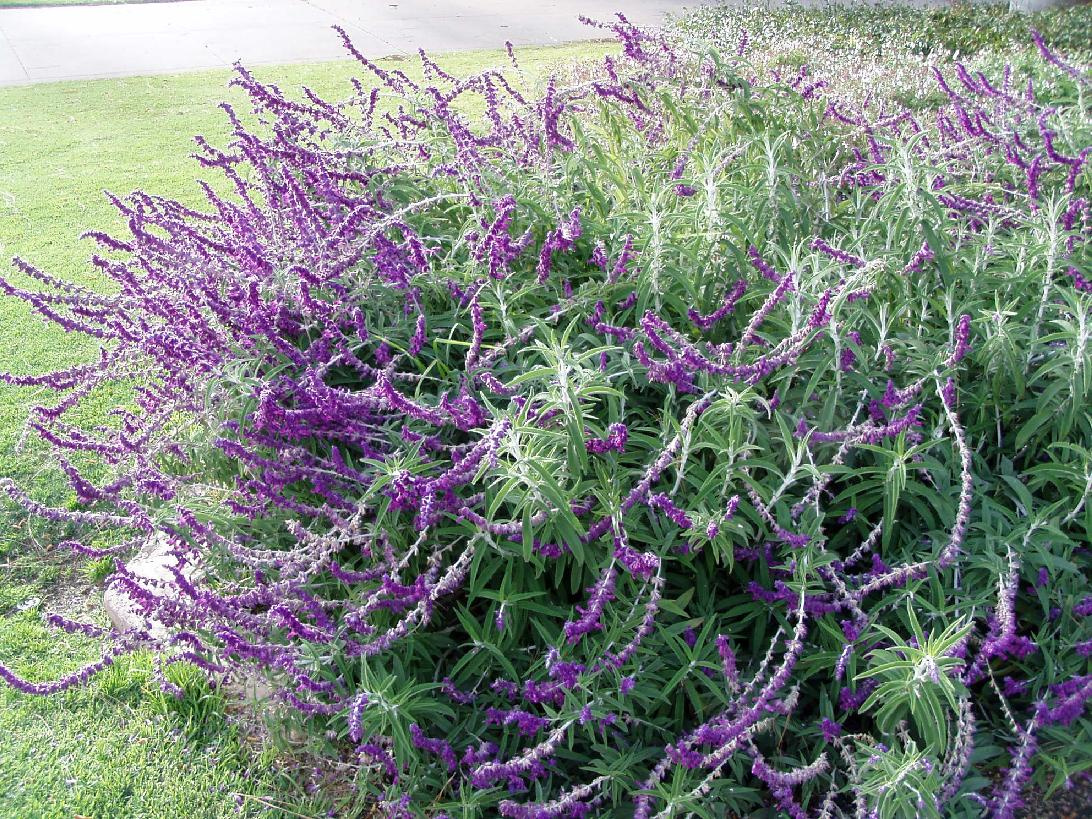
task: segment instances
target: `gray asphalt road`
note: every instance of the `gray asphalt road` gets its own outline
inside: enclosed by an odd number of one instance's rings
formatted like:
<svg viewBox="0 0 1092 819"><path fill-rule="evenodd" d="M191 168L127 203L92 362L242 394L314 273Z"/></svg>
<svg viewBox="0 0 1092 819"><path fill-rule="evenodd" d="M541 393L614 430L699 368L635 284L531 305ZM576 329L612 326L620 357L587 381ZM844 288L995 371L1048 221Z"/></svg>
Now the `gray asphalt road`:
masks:
<svg viewBox="0 0 1092 819"><path fill-rule="evenodd" d="M503 47L505 40L518 45L555 43L603 36L578 22L578 14L606 20L619 10L640 25L658 25L666 15L712 2L705 0L409 0L182 0L178 2L18 9L0 9L0 85L165 73L228 66L240 59L250 65L330 60L346 56L331 25L342 25L365 55L378 56L411 53L421 48L435 52Z"/></svg>

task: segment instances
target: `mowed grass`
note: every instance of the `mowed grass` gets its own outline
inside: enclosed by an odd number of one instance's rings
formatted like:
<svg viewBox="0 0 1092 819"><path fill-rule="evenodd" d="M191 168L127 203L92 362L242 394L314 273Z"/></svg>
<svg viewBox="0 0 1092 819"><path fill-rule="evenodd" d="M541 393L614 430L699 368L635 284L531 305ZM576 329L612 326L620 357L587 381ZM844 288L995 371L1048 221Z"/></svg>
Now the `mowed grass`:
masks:
<svg viewBox="0 0 1092 819"><path fill-rule="evenodd" d="M122 662L84 688L46 699L23 695L0 683L0 819L70 819L75 815L106 819L188 817L319 815L322 798L306 797L276 773L268 750L261 756L246 746L225 714L225 700L193 674L184 680L188 696L179 703L163 696L151 678L149 658L138 657ZM92 228L120 233L124 226L102 193L142 189L199 205L199 167L190 157L194 133L223 145L229 131L218 103L227 99L241 112L250 109L239 91L225 89L231 72L213 71L182 75L68 83L0 89L0 257L20 256L59 277L95 287L108 287L85 260L94 248L78 234ZM99 657L100 646L93 640L56 634L42 624L41 613L50 609L103 623L99 586L110 565L72 566L69 554L54 544L76 533L33 523L0 499L0 661L31 679L53 679ZM18 299L0 298L0 370L33 374L91 359L98 347L40 321ZM24 429L29 407L50 397L37 391L0 387L0 474L30 487L40 499L62 505L70 502L68 490L50 460ZM348 78L364 74L356 63L336 62L301 66L261 68L254 73L289 90L305 85L323 95L338 99L349 92ZM602 43L521 51L521 62L530 83L561 62L599 57L614 48ZM451 73L467 73L506 61L502 51L445 56L437 60ZM122 393L104 394L84 414L90 420ZM413 61L389 61L413 76L421 76ZM31 285L7 268L3 274L21 285Z"/></svg>

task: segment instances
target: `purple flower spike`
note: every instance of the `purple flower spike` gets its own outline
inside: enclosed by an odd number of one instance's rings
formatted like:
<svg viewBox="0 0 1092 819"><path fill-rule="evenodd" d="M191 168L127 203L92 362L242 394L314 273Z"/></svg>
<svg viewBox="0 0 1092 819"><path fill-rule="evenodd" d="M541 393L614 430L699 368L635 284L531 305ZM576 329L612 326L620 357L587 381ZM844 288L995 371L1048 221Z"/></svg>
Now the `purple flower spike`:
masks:
<svg viewBox="0 0 1092 819"><path fill-rule="evenodd" d="M1070 266L1065 273L1072 279L1074 288L1081 292L1092 293L1092 281L1083 277L1076 267Z"/></svg>
<svg viewBox="0 0 1092 819"><path fill-rule="evenodd" d="M862 267L866 263L863 259L833 247L820 238L814 238L811 244L811 248L821 252L835 260L854 267Z"/></svg>
<svg viewBox="0 0 1092 819"><path fill-rule="evenodd" d="M823 718L821 725L821 730L824 740L828 743L832 743L834 739L841 735L842 731L842 726L837 722L829 718Z"/></svg>
<svg viewBox="0 0 1092 819"><path fill-rule="evenodd" d="M955 333L955 343L953 353L946 362L946 366L954 366L962 360L971 349L970 339L971 323L971 317L967 314L960 315L960 318Z"/></svg>
<svg viewBox="0 0 1092 819"><path fill-rule="evenodd" d="M617 571L612 563L597 583L588 590L589 595L587 605L583 607L578 607L577 611L581 615L577 620L567 622L564 627L565 638L570 645L580 641L583 636L591 632L602 629L601 617L608 602L614 598L614 588Z"/></svg>
<svg viewBox="0 0 1092 819"><path fill-rule="evenodd" d="M773 282L778 283L782 280L782 276L770 265L763 259L754 245L751 245L748 249L748 255L753 266L767 279Z"/></svg>
<svg viewBox="0 0 1092 819"><path fill-rule="evenodd" d="M613 423L608 428L608 435L604 438L591 438L584 443L588 453L601 454L612 451L620 453L624 452L626 443L628 439L628 429L624 423Z"/></svg>
<svg viewBox="0 0 1092 819"><path fill-rule="evenodd" d="M725 297L722 305L709 315L703 315L694 308L688 309L688 317L696 326L705 331L709 330L718 322L733 312L738 301L747 289L746 281L740 279Z"/></svg>
<svg viewBox="0 0 1092 819"><path fill-rule="evenodd" d="M420 314L417 320L415 331L408 348L408 352L410 356L415 357L419 354L427 338L426 329L426 320L424 314Z"/></svg>
<svg viewBox="0 0 1092 819"><path fill-rule="evenodd" d="M675 505L668 495L663 493L659 493L649 497L648 504L651 508L660 510L675 523L681 528L687 530L693 528L693 521L686 513Z"/></svg>
<svg viewBox="0 0 1092 819"><path fill-rule="evenodd" d="M414 747L424 750L439 757L447 771L454 771L457 765L456 756L449 743L441 739L428 738L415 722L409 728Z"/></svg>

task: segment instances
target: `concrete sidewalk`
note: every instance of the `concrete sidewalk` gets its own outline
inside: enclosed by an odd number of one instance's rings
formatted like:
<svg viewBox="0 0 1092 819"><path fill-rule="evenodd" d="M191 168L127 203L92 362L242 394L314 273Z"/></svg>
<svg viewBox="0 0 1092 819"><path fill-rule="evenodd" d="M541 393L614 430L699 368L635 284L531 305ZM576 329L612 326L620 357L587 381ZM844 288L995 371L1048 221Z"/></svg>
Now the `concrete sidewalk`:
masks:
<svg viewBox="0 0 1092 819"><path fill-rule="evenodd" d="M239 59L250 65L331 60L347 56L332 25L345 27L362 53L374 57L417 52L418 47L435 52L503 47L505 40L518 45L556 43L604 36L602 32L578 23L578 14L604 20L620 10L639 25L658 25L669 14L708 3L712 0L666 0L183 0L148 4L0 9L0 85L166 73L229 66Z"/></svg>

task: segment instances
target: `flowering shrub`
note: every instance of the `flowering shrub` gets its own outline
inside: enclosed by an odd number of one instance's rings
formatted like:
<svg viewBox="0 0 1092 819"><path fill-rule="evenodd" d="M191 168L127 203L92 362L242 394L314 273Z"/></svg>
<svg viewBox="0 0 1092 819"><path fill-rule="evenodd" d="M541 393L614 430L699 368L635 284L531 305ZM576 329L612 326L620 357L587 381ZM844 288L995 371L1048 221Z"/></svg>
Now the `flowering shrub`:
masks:
<svg viewBox="0 0 1092 819"><path fill-rule="evenodd" d="M691 54L621 21L610 25L623 50L581 83L550 83L532 98L502 71L453 78L422 54L428 87L372 63L345 43L376 80L344 103L291 99L239 69L260 123L250 128L229 108L236 138L226 150L200 142L200 163L223 174L232 192L208 185L205 212L141 192L118 202L131 235L90 234L103 248L93 263L117 284L113 295L79 290L17 260L42 287L1 286L68 330L102 339L101 359L60 372L3 379L61 392L30 419L70 479L78 508L48 509L8 481L6 493L34 516L125 533L113 547L67 541L76 554L119 557L111 583L137 601L150 627L112 634L53 615L55 625L103 637L103 661L55 682L31 682L0 665L0 676L24 691L43 694L79 684L126 652L152 647L164 666L186 661L220 682L256 671L267 676L286 714L359 761L358 799L387 816L725 815L771 804L791 816L1013 814L1036 755L1061 779L1087 765L1091 596L1084 576L1092 534L1090 429L1088 76L1049 51L1037 81L972 73L957 63L936 78L948 102L928 120L905 111L856 108L801 76L778 82L753 76L744 58ZM67 418L99 386L117 381L135 384L112 424L85 430ZM140 577L119 559L152 543L171 552L170 582ZM74 454L110 466L110 479L93 482ZM1002 763L1007 770L991 793L980 773Z"/></svg>
<svg viewBox="0 0 1092 819"><path fill-rule="evenodd" d="M678 29L690 36L711 38L734 47L742 30L748 30L753 45L769 46L781 39L810 38L832 50L877 51L892 54L904 49L915 54L963 58L983 52L1008 53L1032 47L1032 31L1036 31L1051 49L1087 57L1092 44L1092 9L1080 4L1028 13L1010 10L1009 4L990 0L976 0L922 8L906 4L855 4L833 3L806 7L791 2L777 8L710 6L697 9L676 21Z"/></svg>
<svg viewBox="0 0 1092 819"><path fill-rule="evenodd" d="M724 53L733 53L741 39L746 37L748 61L753 70L791 76L804 67L812 83L821 81L837 90L838 98L862 101L895 100L916 110L945 103L946 97L936 86L932 70L949 66L954 57L971 69L983 69L992 74L1006 63L1021 65L1038 57L1030 32L1036 28L1049 48L1087 59L1092 55L1092 7L1086 4L1051 9L1031 14L1009 11L1007 3L977 0L922 8L906 4L825 4L806 7L792 3L776 8L743 8L735 4L703 6L673 22L672 37L692 48L715 48Z"/></svg>

